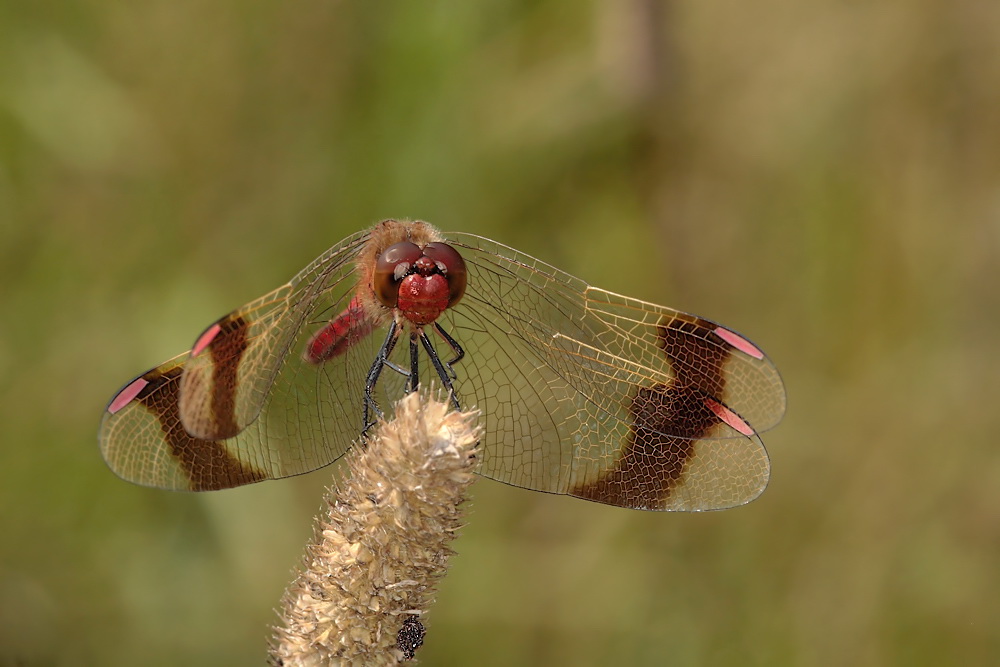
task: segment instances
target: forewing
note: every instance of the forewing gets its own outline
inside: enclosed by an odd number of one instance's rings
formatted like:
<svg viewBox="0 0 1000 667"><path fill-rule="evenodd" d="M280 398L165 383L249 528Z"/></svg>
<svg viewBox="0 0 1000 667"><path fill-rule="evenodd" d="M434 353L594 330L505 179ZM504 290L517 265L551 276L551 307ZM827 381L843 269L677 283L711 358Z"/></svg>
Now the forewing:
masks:
<svg viewBox="0 0 1000 667"><path fill-rule="evenodd" d="M202 490L236 486L264 479L285 477L311 471L338 459L362 432L361 403L365 377L377 346L368 336L355 342L338 359L322 364L310 364L301 357L311 336L347 307L356 289L355 259L368 234L351 236L316 260L286 285L217 321L197 340L191 356L183 355L147 372L121 390L107 407L99 437L104 458L115 472L129 481L162 488Z"/></svg>
<svg viewBox="0 0 1000 667"><path fill-rule="evenodd" d="M472 352L456 366L459 391L465 405L476 401L486 420L480 473L525 488L574 495L625 507L680 510L720 509L749 502L766 487L770 464L757 432L776 424L784 410L784 389L776 370L764 354L742 336L701 318L606 292L503 245L471 235L449 234L449 240L464 256L469 272L467 296L444 317L459 342Z"/></svg>

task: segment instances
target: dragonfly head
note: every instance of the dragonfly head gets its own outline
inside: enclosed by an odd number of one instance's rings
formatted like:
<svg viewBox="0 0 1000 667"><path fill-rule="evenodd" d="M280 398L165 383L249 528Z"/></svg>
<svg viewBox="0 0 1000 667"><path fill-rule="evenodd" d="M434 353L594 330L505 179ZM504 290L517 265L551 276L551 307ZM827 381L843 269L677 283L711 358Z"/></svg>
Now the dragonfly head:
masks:
<svg viewBox="0 0 1000 667"><path fill-rule="evenodd" d="M422 247L408 240L388 246L377 258L372 280L372 288L379 302L389 308L399 309L404 317L415 324L421 325L433 322L448 308L459 302L465 291L467 277L465 263L458 251L448 244L437 242L428 243Z"/></svg>

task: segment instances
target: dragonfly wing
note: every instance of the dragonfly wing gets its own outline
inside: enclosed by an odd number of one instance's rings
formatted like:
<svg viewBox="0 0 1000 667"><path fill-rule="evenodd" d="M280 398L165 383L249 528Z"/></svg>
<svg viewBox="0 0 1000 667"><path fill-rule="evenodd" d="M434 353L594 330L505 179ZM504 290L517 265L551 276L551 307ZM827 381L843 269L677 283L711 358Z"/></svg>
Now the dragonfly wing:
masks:
<svg viewBox="0 0 1000 667"><path fill-rule="evenodd" d="M303 335L311 335L308 325L318 316L329 318L336 314L342 302L345 306L355 288L355 262L358 252L367 239L367 234L356 234L328 251L296 276L287 284L227 315L211 325L196 341L186 364L181 382L180 401L181 417L187 431L201 438L230 438L239 433L258 418L271 395L279 375L291 364L291 375L298 373L298 342Z"/></svg>
<svg viewBox="0 0 1000 667"><path fill-rule="evenodd" d="M770 464L756 429L740 411L756 405L771 406L757 411L769 421L784 408L784 390L771 363L740 335L718 334L716 324L664 307L628 299L599 290L542 262L493 241L458 233L448 237L464 256L470 276L466 297L445 316L459 341L476 352L457 365L464 401L472 394L485 414L482 474L521 487L579 496L611 504L644 509L699 510L725 508L751 501L766 487ZM767 397L742 396L748 388L764 387ZM748 367L756 373L754 383L730 380L744 376ZM737 361L736 372L730 366L738 354L754 359Z"/></svg>
<svg viewBox="0 0 1000 667"><path fill-rule="evenodd" d="M226 441L215 441L196 438L188 434L181 422L179 411L179 393L185 353L146 372L129 383L113 398L104 415L99 432L99 439L102 455L113 471L125 480L147 486L176 490L201 490L234 487L274 476L267 468L261 451L243 438Z"/></svg>
<svg viewBox="0 0 1000 667"><path fill-rule="evenodd" d="M327 252L286 285L219 320L200 336L192 351L145 373L120 391L107 407L99 435L104 458L115 472L129 481L163 488L203 490L235 486L265 479L285 477L314 470L339 458L362 431L361 404L367 371L378 345L367 336L352 343L335 363L313 364L302 358L311 337L348 306L356 290L355 260L368 235L358 233Z"/></svg>

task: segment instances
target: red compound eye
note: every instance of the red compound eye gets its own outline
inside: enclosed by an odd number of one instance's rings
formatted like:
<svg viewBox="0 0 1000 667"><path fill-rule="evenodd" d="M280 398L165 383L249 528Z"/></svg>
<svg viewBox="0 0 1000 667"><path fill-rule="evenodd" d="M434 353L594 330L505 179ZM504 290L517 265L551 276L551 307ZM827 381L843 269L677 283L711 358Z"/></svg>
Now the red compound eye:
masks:
<svg viewBox="0 0 1000 667"><path fill-rule="evenodd" d="M450 307L458 303L464 294L467 281L467 275L465 263L458 251L448 244L435 242L427 244L422 253L433 260L447 280L449 288L449 297L448 306Z"/></svg>
<svg viewBox="0 0 1000 667"><path fill-rule="evenodd" d="M397 304L399 287L400 283L409 271L411 267L423 254L419 246L410 242L400 242L385 249L377 259L372 281L372 288L379 301L384 305L391 308L395 308Z"/></svg>

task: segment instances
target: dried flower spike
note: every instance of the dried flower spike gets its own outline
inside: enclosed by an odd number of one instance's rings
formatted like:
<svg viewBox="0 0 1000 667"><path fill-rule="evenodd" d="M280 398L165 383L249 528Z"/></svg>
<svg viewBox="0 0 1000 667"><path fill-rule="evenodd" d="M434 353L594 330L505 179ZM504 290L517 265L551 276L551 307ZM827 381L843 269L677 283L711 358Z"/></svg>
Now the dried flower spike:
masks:
<svg viewBox="0 0 1000 667"><path fill-rule="evenodd" d="M318 518L315 536L307 548L304 569L284 594L280 615L283 623L276 628L270 652L273 665L393 665L412 658L423 641L424 627L420 619L432 602L437 582L444 576L452 551L449 546L462 522L461 506L476 465L475 449L479 436L475 413L448 412L448 404L419 391L406 396L397 404L393 421L381 423L365 447L355 446L347 457L348 475L326 493L326 514Z"/></svg>

